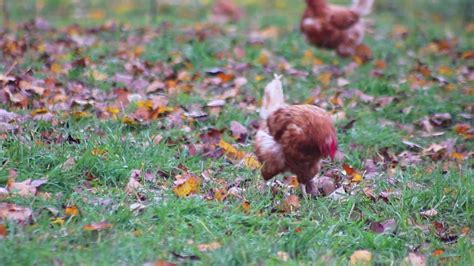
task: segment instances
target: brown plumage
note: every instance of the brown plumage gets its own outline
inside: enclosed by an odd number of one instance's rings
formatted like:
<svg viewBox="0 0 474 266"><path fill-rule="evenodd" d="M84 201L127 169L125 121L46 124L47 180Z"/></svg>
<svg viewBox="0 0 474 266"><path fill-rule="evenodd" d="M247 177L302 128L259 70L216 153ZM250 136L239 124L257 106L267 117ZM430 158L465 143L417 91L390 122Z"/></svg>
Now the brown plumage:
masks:
<svg viewBox="0 0 474 266"><path fill-rule="evenodd" d="M307 7L304 12L300 25L301 30L311 44L318 47L333 49L341 56L348 56L354 54L356 47L362 43L364 37L365 25L361 18L363 16L369 14L374 0L354 0L352 7L346 7L328 4L325 0L306 0Z"/></svg>
<svg viewBox="0 0 474 266"><path fill-rule="evenodd" d="M257 133L255 142L256 154L258 158L263 165L262 170L262 176L266 181L281 173L288 171L294 173L302 186L304 193L317 194L314 185L313 180L319 171L321 158L330 157L334 159L337 148L337 136L330 116L321 108L311 105L285 105L283 101L283 94L278 77L268 85L265 91L264 99L262 109L260 114L262 119Z"/></svg>

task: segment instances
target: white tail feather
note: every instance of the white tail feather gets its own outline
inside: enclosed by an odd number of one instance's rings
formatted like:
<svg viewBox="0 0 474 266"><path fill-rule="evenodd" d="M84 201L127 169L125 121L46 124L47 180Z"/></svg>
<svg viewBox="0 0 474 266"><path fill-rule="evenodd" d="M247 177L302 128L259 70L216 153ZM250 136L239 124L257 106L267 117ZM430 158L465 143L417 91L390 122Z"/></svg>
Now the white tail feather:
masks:
<svg viewBox="0 0 474 266"><path fill-rule="evenodd" d="M285 105L283 90L281 80L282 76L275 74L273 80L266 86L262 102L262 106L260 110L260 119L267 119L269 115L281 107Z"/></svg>
<svg viewBox="0 0 474 266"><path fill-rule="evenodd" d="M353 0L352 9L353 10L361 16L365 16L371 13L372 8L374 1L375 0Z"/></svg>

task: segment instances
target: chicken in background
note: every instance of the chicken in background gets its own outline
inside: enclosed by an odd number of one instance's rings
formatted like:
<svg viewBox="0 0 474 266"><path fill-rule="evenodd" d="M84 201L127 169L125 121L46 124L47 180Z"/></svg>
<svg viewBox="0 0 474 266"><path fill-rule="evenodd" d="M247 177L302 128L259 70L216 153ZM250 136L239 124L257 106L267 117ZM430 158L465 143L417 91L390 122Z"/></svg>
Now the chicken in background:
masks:
<svg viewBox="0 0 474 266"><path fill-rule="evenodd" d="M321 160L327 157L334 159L337 149L337 139L336 132L329 114L319 107L311 105L285 105L281 80L281 76L275 76L275 78L265 89L260 116L261 120L254 144L259 161L263 164L261 172L264 179L268 180L281 173L290 172L295 174L304 194L318 195L319 193L314 179L319 172Z"/></svg>
<svg viewBox="0 0 474 266"><path fill-rule="evenodd" d="M357 47L362 43L366 27L362 17L368 15L371 11L374 0L353 0L352 7L346 7L328 4L325 0L306 0L307 6L302 18L300 26L302 32L310 43L315 46L330 49L335 49L338 54L343 57L349 56L354 54Z"/></svg>
<svg viewBox="0 0 474 266"><path fill-rule="evenodd" d="M244 17L245 13L240 7L231 0L216 0L212 8L212 12L213 18L216 22L221 22L223 23L231 21L235 22L238 21Z"/></svg>

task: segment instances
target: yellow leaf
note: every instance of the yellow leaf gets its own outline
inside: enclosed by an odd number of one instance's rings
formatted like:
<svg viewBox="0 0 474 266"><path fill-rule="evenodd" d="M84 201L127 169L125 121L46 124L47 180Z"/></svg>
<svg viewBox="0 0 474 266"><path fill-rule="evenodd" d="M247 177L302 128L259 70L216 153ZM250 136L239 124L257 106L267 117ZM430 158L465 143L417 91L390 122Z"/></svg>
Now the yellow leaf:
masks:
<svg viewBox="0 0 474 266"><path fill-rule="evenodd" d="M88 117L90 115L86 112L82 111L75 111L77 112L72 112L71 115L75 118L77 119L84 118Z"/></svg>
<svg viewBox="0 0 474 266"><path fill-rule="evenodd" d="M124 116L122 119L122 123L123 123L130 126L136 126L138 123L135 119L129 116Z"/></svg>
<svg viewBox="0 0 474 266"><path fill-rule="evenodd" d="M173 192L179 197L186 197L192 194L199 192L200 186L200 181L198 177L189 173L184 176L186 177L177 176L177 180L173 189Z"/></svg>
<svg viewBox="0 0 474 266"><path fill-rule="evenodd" d="M267 65L269 61L270 53L267 51L263 50L260 54L257 60L257 62L261 65Z"/></svg>
<svg viewBox="0 0 474 266"><path fill-rule="evenodd" d="M60 217L53 219L51 222L51 224L63 226L65 222L64 218L61 218Z"/></svg>
<svg viewBox="0 0 474 266"><path fill-rule="evenodd" d="M248 168L253 170L258 169L262 166L261 165L257 158L253 155L251 154L252 155L247 155L244 159L244 165Z"/></svg>
<svg viewBox="0 0 474 266"><path fill-rule="evenodd" d="M48 110L45 108L38 108L31 112L31 115L34 116L42 114L48 113Z"/></svg>
<svg viewBox="0 0 474 266"><path fill-rule="evenodd" d="M119 113L120 111L120 109L116 107L111 106L107 106L109 107L106 107L106 111L111 114L115 115Z"/></svg>
<svg viewBox="0 0 474 266"><path fill-rule="evenodd" d="M140 100L142 101L137 101L137 106L140 107L144 107L150 110L153 109L153 102L150 100Z"/></svg>
<svg viewBox="0 0 474 266"><path fill-rule="evenodd" d="M162 114L170 112L173 112L174 110L174 108L173 107L165 106L160 106L158 109L158 114Z"/></svg>
<svg viewBox="0 0 474 266"><path fill-rule="evenodd" d="M310 65L312 62L314 58L314 55L312 50L310 49L308 49L304 52L302 60L302 64L306 65Z"/></svg>
<svg viewBox="0 0 474 266"><path fill-rule="evenodd" d="M451 158L455 159L459 161L463 161L465 159L465 155L461 153L456 152L452 152L454 153L451 153Z"/></svg>
<svg viewBox="0 0 474 266"><path fill-rule="evenodd" d="M363 178L361 174L359 173L355 173L352 178L352 182L359 182L363 180Z"/></svg>
<svg viewBox="0 0 474 266"><path fill-rule="evenodd" d="M136 46L133 51L133 55L136 57L140 57L143 53L145 49L143 48L145 47L140 46Z"/></svg>
<svg viewBox="0 0 474 266"><path fill-rule="evenodd" d="M108 152L104 149L98 148L94 148L91 150L91 154L95 156L101 156L106 154Z"/></svg>
<svg viewBox="0 0 474 266"><path fill-rule="evenodd" d="M53 63L50 67L50 71L56 74L58 74L62 73L63 69L62 66L57 63Z"/></svg>
<svg viewBox="0 0 474 266"><path fill-rule="evenodd" d="M67 206L65 209L65 214L68 216L79 216L79 211L77 207L78 206L73 205L71 206Z"/></svg>
<svg viewBox="0 0 474 266"><path fill-rule="evenodd" d="M236 160L242 160L245 156L245 152L240 151L238 150L230 144L225 141L226 140L221 139L219 145L224 151L225 154L230 158Z"/></svg>
<svg viewBox="0 0 474 266"><path fill-rule="evenodd" d="M226 190L224 189L217 189L215 190L214 191L214 199L218 201L224 201L228 194Z"/></svg>
<svg viewBox="0 0 474 266"><path fill-rule="evenodd" d="M318 81L320 81L323 86L329 86L331 81L332 75L333 74L329 72L325 72L323 73L318 77Z"/></svg>
<svg viewBox="0 0 474 266"><path fill-rule="evenodd" d="M361 265L371 265L372 255L368 250L358 250L353 253L350 258L350 262L349 264L350 266Z"/></svg>
<svg viewBox="0 0 474 266"><path fill-rule="evenodd" d="M438 68L438 72L442 75L447 76L451 76L453 74L453 70L450 68L446 66L441 66Z"/></svg>
<svg viewBox="0 0 474 266"><path fill-rule="evenodd" d="M307 98L303 103L304 104L313 104L316 100L317 98L315 96L311 96Z"/></svg>

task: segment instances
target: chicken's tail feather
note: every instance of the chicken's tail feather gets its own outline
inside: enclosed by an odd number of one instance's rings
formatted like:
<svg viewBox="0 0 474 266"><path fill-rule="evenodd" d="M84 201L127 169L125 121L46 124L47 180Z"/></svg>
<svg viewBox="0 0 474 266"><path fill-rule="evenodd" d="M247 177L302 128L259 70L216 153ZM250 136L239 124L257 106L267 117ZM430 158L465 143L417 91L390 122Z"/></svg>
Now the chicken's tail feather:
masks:
<svg viewBox="0 0 474 266"><path fill-rule="evenodd" d="M353 0L352 9L354 11L361 16L365 16L371 13L372 8L374 1L375 0Z"/></svg>
<svg viewBox="0 0 474 266"><path fill-rule="evenodd" d="M281 80L282 76L275 74L273 80L266 86L262 102L262 106L260 110L260 119L267 119L270 114L277 110L281 107L285 105L284 98L283 90Z"/></svg>

